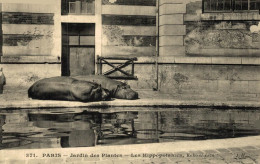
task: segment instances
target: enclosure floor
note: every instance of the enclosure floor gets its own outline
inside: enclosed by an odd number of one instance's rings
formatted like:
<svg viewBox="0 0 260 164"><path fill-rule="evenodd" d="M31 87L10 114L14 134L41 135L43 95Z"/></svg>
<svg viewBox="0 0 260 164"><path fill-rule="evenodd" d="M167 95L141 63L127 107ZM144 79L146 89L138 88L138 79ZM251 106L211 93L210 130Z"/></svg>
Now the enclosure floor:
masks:
<svg viewBox="0 0 260 164"><path fill-rule="evenodd" d="M257 108L260 107L260 102L258 97L252 97L237 95L239 96L229 95L221 96L212 94L207 96L197 95L187 94L189 93L181 94L166 94L158 91L144 90L138 90L139 96L140 98L136 100L130 100L114 99L110 101L90 102L85 103L79 102L60 101L38 100L33 100L29 98L28 99L27 90L4 90L4 94L0 94L0 109L13 108L40 108L63 107L111 107L134 106L132 107L138 106L157 107L172 106L177 107L181 106L188 107L246 107L253 107Z"/></svg>

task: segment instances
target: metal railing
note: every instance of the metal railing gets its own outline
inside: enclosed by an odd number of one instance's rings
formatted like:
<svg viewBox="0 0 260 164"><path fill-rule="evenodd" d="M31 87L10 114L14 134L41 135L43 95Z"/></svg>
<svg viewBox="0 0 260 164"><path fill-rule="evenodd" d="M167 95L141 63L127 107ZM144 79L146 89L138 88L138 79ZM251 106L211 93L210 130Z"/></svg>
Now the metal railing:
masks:
<svg viewBox="0 0 260 164"><path fill-rule="evenodd" d="M98 69L98 73L99 75L103 75L108 77L112 79L122 79L133 80L137 80L137 78L138 77L134 76L134 61L137 61L137 59L136 57L132 58L126 57L102 57L98 56L97 59ZM113 68L105 72L103 72L103 65L105 64ZM131 65L131 73L129 73L123 70L123 68L128 67L126 66ZM119 61L125 61L122 63L118 62L116 66L115 63L110 62L115 60ZM119 72L123 75L111 75L116 72Z"/></svg>

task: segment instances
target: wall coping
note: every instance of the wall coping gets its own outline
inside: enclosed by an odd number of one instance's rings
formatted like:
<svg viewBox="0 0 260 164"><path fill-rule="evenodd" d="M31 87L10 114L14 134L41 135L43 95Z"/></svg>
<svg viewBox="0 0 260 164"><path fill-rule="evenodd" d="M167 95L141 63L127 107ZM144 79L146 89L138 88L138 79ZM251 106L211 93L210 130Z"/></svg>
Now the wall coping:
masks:
<svg viewBox="0 0 260 164"><path fill-rule="evenodd" d="M159 57L158 58L158 64L210 64L214 65L217 64L238 65L260 65L260 57L206 57L184 56L161 56ZM61 64L60 58L57 56L1 56L1 60L0 64L47 64L45 63L54 64ZM141 64L155 64L157 60L157 57L153 56L151 57L136 57L139 59L134 63ZM121 63L120 61L117 63Z"/></svg>
<svg viewBox="0 0 260 164"><path fill-rule="evenodd" d="M218 64L237 65L260 65L260 57L201 57L181 56L160 56L162 57L158 57L158 64L213 64L211 65ZM138 61L134 62L136 63L145 64L151 64L156 62L156 57L138 57Z"/></svg>
<svg viewBox="0 0 260 164"><path fill-rule="evenodd" d="M37 64L42 64L49 63L60 64L61 62L61 58L58 56L1 56L0 64Z"/></svg>

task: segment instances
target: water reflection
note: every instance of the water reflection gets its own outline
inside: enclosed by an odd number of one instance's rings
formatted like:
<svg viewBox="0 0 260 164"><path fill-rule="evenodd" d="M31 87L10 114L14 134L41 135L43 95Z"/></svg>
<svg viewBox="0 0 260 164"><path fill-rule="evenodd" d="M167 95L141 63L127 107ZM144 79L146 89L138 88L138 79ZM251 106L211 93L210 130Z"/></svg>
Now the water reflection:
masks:
<svg viewBox="0 0 260 164"><path fill-rule="evenodd" d="M106 145L136 144L141 143L172 142L183 140L198 140L237 137L260 134L260 127L255 123L260 120L260 114L259 110L224 110L202 109L171 109L155 111L137 111L107 112L87 111L81 110L71 111L59 109L59 111L43 110L37 111L30 110L24 111L1 111L0 116L0 149L35 148L50 148L73 147L84 147Z"/></svg>

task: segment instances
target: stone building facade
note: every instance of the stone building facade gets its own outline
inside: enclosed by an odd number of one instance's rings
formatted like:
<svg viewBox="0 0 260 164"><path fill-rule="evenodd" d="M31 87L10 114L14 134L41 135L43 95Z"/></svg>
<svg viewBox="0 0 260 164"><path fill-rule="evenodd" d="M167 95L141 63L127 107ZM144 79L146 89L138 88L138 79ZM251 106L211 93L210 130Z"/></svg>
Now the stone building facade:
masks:
<svg viewBox="0 0 260 164"><path fill-rule="evenodd" d="M27 86L39 78L61 75L94 74L98 73L97 56L108 57L137 57L138 61L135 62L134 72L139 80L126 80L132 87L139 89L158 90L175 95L189 95L190 99L199 98L203 99L220 98L239 100L245 97L256 100L260 92L260 68L259 51L260 53L259 26L260 18L258 1L248 0L246 4L236 0L229 0L218 2L214 2L206 0L154 0L150 1L142 0L129 1L131 0L112 0L94 1L90 0L65 0L53 2L49 4L27 4L3 3L1 7L2 48L1 65L4 69L7 79L7 86ZM103 66L104 71L108 70L110 66ZM130 67L126 67L125 71L130 71Z"/></svg>

